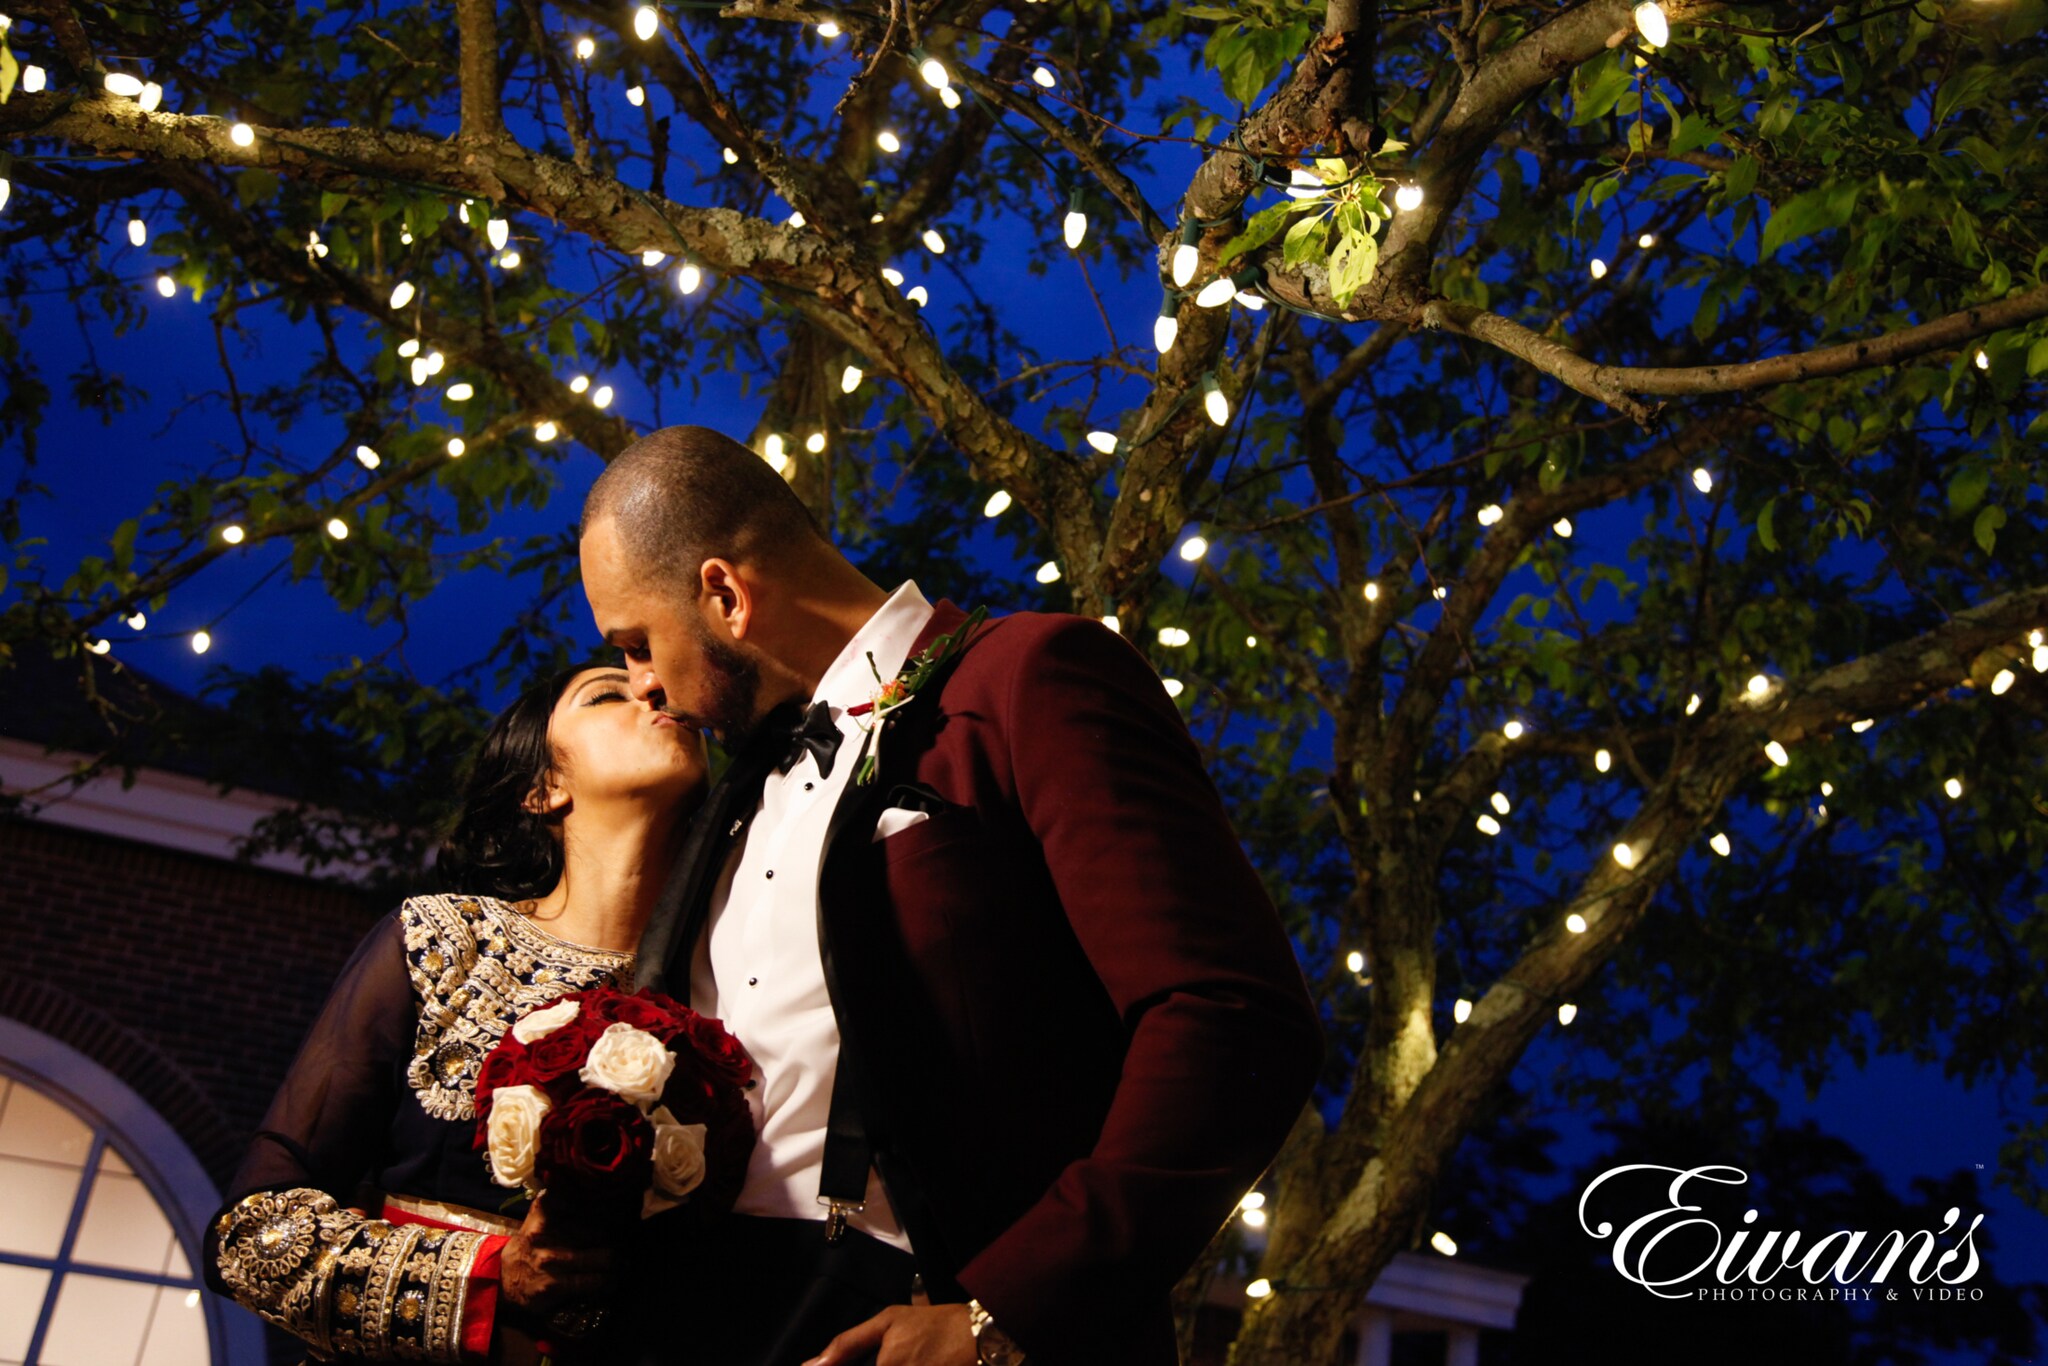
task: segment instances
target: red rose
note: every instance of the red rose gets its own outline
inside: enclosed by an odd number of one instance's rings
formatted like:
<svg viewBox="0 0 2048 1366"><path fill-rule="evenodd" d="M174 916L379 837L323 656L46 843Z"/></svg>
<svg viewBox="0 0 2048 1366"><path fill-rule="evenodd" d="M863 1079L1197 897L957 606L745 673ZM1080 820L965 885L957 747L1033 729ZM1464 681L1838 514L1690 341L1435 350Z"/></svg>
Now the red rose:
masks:
<svg viewBox="0 0 2048 1366"><path fill-rule="evenodd" d="M721 1021L690 1012L686 1023L689 1039L695 1051L709 1067L715 1080L736 1088L744 1088L752 1073L752 1061L736 1037L726 1030Z"/></svg>
<svg viewBox="0 0 2048 1366"><path fill-rule="evenodd" d="M479 1071L475 1087L475 1100L479 1121L487 1119L492 1094L501 1087L535 1083L535 1078L528 1059L528 1048L508 1033L485 1059Z"/></svg>
<svg viewBox="0 0 2048 1366"><path fill-rule="evenodd" d="M606 1021L596 1018L587 1008L579 1011L577 1017L527 1046L527 1056L534 1084L546 1084L578 1072L588 1055L591 1044L607 1026Z"/></svg>
<svg viewBox="0 0 2048 1366"><path fill-rule="evenodd" d="M583 1087L548 1113L540 1128L535 1171L536 1182L566 1203L581 1207L630 1207L636 1211L652 1180L653 1126L632 1103L602 1088Z"/></svg>
<svg viewBox="0 0 2048 1366"><path fill-rule="evenodd" d="M669 1043L682 1025L677 1012L664 1006L659 1000L644 992L634 996L619 996L605 1003L603 1010L609 1020L626 1024L654 1035L665 1043Z"/></svg>

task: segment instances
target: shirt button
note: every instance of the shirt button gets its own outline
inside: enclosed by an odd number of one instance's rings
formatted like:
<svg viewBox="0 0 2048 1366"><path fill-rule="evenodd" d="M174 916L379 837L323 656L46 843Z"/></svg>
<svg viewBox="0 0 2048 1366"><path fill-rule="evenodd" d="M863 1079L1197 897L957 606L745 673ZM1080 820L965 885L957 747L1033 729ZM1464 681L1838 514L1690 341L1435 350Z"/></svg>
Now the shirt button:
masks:
<svg viewBox="0 0 2048 1366"><path fill-rule="evenodd" d="M813 789L814 783L808 781L804 783L804 790L809 791Z"/></svg>
<svg viewBox="0 0 2048 1366"><path fill-rule="evenodd" d="M772 879L775 875L773 870L767 870L765 874L767 879Z"/></svg>
<svg viewBox="0 0 2048 1366"><path fill-rule="evenodd" d="M748 979L748 986L754 986L758 985L758 978L751 976Z"/></svg>

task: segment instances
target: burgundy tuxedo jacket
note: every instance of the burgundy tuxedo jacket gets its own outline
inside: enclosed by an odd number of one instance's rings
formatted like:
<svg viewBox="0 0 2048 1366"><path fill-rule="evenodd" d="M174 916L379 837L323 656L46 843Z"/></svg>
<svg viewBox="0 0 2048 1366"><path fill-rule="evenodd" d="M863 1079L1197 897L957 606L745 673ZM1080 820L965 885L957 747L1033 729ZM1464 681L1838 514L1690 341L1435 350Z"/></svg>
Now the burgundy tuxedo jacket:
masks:
<svg viewBox="0 0 2048 1366"><path fill-rule="evenodd" d="M1311 1093L1322 1057L1322 1030L1286 932L1231 826L1184 723L1148 661L1122 637L1089 617L1023 612L987 621L932 688L902 709L885 730L874 781L847 787L829 829L820 880L820 946L844 1045L840 1078L851 1081L879 1171L934 1301L978 1298L1036 1366L1171 1366L1176 1357L1168 1294L1272 1159ZM892 805L925 810L929 817L876 842L877 819ZM942 600L911 653L961 624L966 614Z"/></svg>

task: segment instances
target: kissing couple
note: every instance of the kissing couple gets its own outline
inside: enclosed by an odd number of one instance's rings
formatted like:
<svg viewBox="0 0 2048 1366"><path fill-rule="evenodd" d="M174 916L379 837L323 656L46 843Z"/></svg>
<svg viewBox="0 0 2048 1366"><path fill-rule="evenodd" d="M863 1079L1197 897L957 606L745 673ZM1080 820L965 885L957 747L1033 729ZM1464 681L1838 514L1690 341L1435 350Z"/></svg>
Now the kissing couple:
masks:
<svg viewBox="0 0 2048 1366"><path fill-rule="evenodd" d="M749 449L706 427L657 430L621 452L591 488L581 524L581 576L598 631L622 658L540 679L495 719L466 773L462 811L436 862L438 893L410 898L372 929L344 968L207 1232L211 1285L307 1343L318 1361L688 1363L692 1366L1173 1366L1177 1348L1168 1295L1271 1161L1310 1095L1322 1059L1322 1028L1279 916L1243 851L1183 720L1146 658L1102 621L1062 613L965 611L907 581L885 590L843 557L784 479ZM752 1149L690 1201L626 1224L589 1220L552 1188L508 1199L497 1129L479 1131L478 1078L495 1052L607 988L656 992L730 1031ZM713 782L703 732L731 757Z"/></svg>

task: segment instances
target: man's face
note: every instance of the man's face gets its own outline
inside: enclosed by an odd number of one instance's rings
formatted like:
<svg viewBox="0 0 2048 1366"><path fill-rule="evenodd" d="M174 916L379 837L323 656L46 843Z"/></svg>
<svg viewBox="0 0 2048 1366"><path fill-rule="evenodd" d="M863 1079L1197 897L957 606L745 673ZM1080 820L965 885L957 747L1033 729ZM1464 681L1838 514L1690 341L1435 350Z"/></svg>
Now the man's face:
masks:
<svg viewBox="0 0 2048 1366"><path fill-rule="evenodd" d="M585 532L580 545L583 584L597 627L609 645L621 649L632 695L690 727L711 730L730 743L753 726L759 686L758 665L740 645L715 633L700 602L684 597L680 586L662 581L634 563L617 535L615 519L603 518Z"/></svg>

